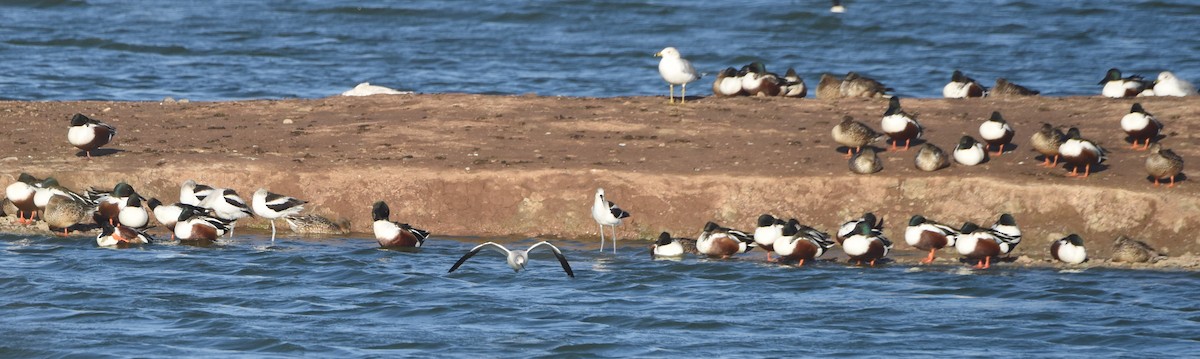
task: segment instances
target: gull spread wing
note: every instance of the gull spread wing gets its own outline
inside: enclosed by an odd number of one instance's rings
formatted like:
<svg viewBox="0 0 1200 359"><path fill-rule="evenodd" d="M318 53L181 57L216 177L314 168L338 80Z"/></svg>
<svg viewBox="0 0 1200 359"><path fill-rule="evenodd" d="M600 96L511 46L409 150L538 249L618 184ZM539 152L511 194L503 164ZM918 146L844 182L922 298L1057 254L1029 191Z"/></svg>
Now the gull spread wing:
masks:
<svg viewBox="0 0 1200 359"><path fill-rule="evenodd" d="M532 252L536 248L543 245L549 248L555 255L565 271L568 276L573 278L574 276L573 272L567 260L558 248L549 242L543 241L530 246L527 252Z"/></svg>
<svg viewBox="0 0 1200 359"><path fill-rule="evenodd" d="M510 251L495 242L486 242L478 245L462 256L452 267L448 272L449 273L454 271L460 267L463 263L485 248L489 248L506 256L506 259L510 252Z"/></svg>

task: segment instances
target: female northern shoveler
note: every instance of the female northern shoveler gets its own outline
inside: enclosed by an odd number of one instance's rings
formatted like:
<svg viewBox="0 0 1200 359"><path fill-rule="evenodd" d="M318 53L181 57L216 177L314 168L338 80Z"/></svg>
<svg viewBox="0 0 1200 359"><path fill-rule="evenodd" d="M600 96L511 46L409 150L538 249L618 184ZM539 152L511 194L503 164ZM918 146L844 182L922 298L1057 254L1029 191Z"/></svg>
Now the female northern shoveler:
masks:
<svg viewBox="0 0 1200 359"><path fill-rule="evenodd" d="M847 158L851 157L856 150L861 150L861 148L882 138L883 136L876 132L868 126L859 121L855 121L853 117L849 116L845 116L841 122L832 129L832 135L835 141L840 144L847 147Z"/></svg>
<svg viewBox="0 0 1200 359"><path fill-rule="evenodd" d="M988 92L988 96L995 97L1008 97L1031 96L1035 96L1039 94L1039 91L1033 90L1027 88L1008 81L1004 78L997 78L996 82L993 88Z"/></svg>
<svg viewBox="0 0 1200 359"><path fill-rule="evenodd" d="M859 174L869 174L878 172L882 170L883 166L882 162L876 153L875 149L871 147L867 147L852 156L848 162L850 171Z"/></svg>
<svg viewBox="0 0 1200 359"><path fill-rule="evenodd" d="M914 160L916 168L929 172L935 171L949 166L949 158L942 149L931 143L925 143L917 153Z"/></svg>
<svg viewBox="0 0 1200 359"><path fill-rule="evenodd" d="M1170 184L1166 187L1174 187L1175 179L1182 171L1184 164L1183 158L1169 149L1164 149L1160 143L1155 143L1150 148L1150 152L1145 162L1145 167L1147 172L1153 180L1156 187L1161 179L1170 179Z"/></svg>
<svg viewBox="0 0 1200 359"><path fill-rule="evenodd" d="M1040 129L1032 135L1030 141L1032 146L1035 150L1043 155L1044 160L1042 166L1049 167L1055 167L1060 156L1059 149L1061 145L1065 142L1065 135L1058 129L1047 123L1043 123ZM1053 162L1050 161L1053 157Z"/></svg>

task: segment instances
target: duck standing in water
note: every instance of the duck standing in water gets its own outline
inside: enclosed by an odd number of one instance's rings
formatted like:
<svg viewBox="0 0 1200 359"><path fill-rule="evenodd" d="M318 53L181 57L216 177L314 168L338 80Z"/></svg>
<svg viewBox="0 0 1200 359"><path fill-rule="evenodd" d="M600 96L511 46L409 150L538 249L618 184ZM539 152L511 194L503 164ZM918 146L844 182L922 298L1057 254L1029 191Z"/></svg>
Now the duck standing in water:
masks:
<svg viewBox="0 0 1200 359"><path fill-rule="evenodd" d="M958 233L955 229L940 223L928 220L924 216L918 215L914 215L910 220L909 224L905 232L905 240L907 244L921 250L928 250L929 252L927 257L921 260L921 263L929 264L934 261L936 251L943 248L955 246Z"/></svg>

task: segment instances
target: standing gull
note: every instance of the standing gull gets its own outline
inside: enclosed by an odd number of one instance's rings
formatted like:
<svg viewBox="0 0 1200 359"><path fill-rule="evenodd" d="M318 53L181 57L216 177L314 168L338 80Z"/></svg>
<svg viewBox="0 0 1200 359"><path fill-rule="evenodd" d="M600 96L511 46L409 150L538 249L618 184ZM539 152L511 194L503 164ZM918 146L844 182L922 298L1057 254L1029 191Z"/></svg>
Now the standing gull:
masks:
<svg viewBox="0 0 1200 359"><path fill-rule="evenodd" d="M252 210L257 216L269 219L271 223L272 231L272 242L275 242L276 232L276 228L274 220L283 217L297 214L304 209L304 205L308 202L291 197L270 192L266 189L260 188L252 195Z"/></svg>
<svg viewBox="0 0 1200 359"><path fill-rule="evenodd" d="M681 85L681 104L686 101L686 84L699 79L700 75L696 71L688 60L682 58L680 52L673 47L667 47L654 55L662 58L658 66L659 72L663 79L669 83L669 98L668 103L673 103L673 89L674 85Z"/></svg>
<svg viewBox="0 0 1200 359"><path fill-rule="evenodd" d="M507 263L516 273L525 268L528 261L528 253L536 248L544 246L554 253L567 275L573 278L574 274L566 258L557 247L546 241L542 241L535 244L524 250L509 250L503 246L494 242L487 242L479 245L473 248L459 259L450 269L448 273L453 272L469 259L485 248L492 250L505 255Z"/></svg>
<svg viewBox="0 0 1200 359"><path fill-rule="evenodd" d="M612 229L613 252L616 253L616 244L617 238L614 226L622 224L622 219L630 216L630 213L621 209L614 203L606 200L603 188L598 188L595 195L595 199L592 208L592 216L599 226L601 235L600 250L603 251L604 241L604 226L608 224Z"/></svg>

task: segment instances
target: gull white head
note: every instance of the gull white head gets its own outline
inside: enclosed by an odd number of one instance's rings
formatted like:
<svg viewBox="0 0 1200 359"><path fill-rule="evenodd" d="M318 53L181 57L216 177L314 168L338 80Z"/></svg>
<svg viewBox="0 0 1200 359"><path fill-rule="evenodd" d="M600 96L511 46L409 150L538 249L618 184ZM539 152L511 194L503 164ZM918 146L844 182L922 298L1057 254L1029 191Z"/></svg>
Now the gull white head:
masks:
<svg viewBox="0 0 1200 359"><path fill-rule="evenodd" d="M1157 78L1157 81L1164 81L1172 79L1176 78L1175 77L1172 72L1168 71L1161 71Z"/></svg>
<svg viewBox="0 0 1200 359"><path fill-rule="evenodd" d="M681 58L681 54L676 48L672 47L667 47L655 54L656 57L671 58Z"/></svg>

